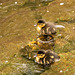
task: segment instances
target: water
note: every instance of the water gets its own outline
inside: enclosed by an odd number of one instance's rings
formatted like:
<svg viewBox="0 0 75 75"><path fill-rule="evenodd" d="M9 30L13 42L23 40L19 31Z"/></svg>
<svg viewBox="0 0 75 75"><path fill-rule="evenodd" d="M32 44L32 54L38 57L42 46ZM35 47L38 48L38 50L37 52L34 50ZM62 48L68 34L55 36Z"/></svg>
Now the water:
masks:
<svg viewBox="0 0 75 75"><path fill-rule="evenodd" d="M62 1L62 0L58 2L58 0L26 0L18 1L18 0L15 2L16 1L11 1L1 0L0 3L0 75L36 75L43 74L43 75L48 73L51 74L56 75L56 72L58 75L62 75L61 74L60 72L65 73L68 75L75 74L74 71L74 62L73 64L74 58L71 57L74 56L75 44L75 2L74 0L64 1L66 0ZM51 69L43 69L43 67L38 65L34 63L34 61L23 58L20 55L20 50L30 42L34 39L34 41L37 35L36 28L35 24L37 23L38 19L45 19L46 21L50 21L55 23L57 25L63 25L63 28L59 28L57 31L57 34L55 38L56 42L54 51L60 54L61 58L60 62L56 63L58 64L53 64L51 68L49 67ZM68 72L66 71L68 68ZM57 67L58 65L58 69ZM65 4L62 4L63 3ZM65 64L62 64L63 63Z"/></svg>

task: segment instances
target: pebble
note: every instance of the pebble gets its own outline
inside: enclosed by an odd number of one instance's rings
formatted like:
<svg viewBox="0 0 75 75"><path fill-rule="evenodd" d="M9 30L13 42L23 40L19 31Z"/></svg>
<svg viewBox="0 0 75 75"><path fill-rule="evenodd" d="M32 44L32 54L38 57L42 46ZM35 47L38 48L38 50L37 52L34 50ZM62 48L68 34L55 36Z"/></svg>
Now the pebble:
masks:
<svg viewBox="0 0 75 75"><path fill-rule="evenodd" d="M61 73L64 71L60 70L60 74Z"/></svg>
<svg viewBox="0 0 75 75"><path fill-rule="evenodd" d="M48 10L47 12L49 12Z"/></svg>
<svg viewBox="0 0 75 75"><path fill-rule="evenodd" d="M64 3L60 3L60 5L64 5Z"/></svg>
<svg viewBox="0 0 75 75"><path fill-rule="evenodd" d="M8 63L8 61L5 61L5 63Z"/></svg>
<svg viewBox="0 0 75 75"><path fill-rule="evenodd" d="M14 3L17 4L17 2Z"/></svg>

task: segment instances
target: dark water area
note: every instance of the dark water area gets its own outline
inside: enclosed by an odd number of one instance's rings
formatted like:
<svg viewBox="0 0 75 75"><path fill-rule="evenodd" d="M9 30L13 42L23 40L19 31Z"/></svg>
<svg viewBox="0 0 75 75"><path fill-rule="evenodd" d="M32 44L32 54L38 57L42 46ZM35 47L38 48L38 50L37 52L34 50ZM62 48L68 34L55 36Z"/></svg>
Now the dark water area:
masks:
<svg viewBox="0 0 75 75"><path fill-rule="evenodd" d="M74 64L75 56L75 1L73 0L20 0L0 0L0 75L75 75L75 70L74 72L75 66L75 62ZM37 22L40 19L45 19L47 21L56 23L54 24L57 25L62 25L66 28L59 28L57 29L57 33L55 37L56 42L55 43L55 49L53 51L59 54L60 58L60 61L53 64L49 67L45 68L42 67L44 66L39 65L34 62L34 60L30 60L25 58L20 55L22 53L19 51L32 41L35 40L36 40L37 35L36 26L35 26Z"/></svg>

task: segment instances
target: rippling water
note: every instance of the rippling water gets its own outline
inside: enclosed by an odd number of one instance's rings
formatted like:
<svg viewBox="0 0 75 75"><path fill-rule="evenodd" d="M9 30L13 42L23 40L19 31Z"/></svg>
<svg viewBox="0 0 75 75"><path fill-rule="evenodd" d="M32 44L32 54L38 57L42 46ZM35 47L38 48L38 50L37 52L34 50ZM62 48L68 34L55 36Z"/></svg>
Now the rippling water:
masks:
<svg viewBox="0 0 75 75"><path fill-rule="evenodd" d="M57 27L58 27L59 24L60 26L57 30L57 34L55 38L56 42L54 51L58 53L68 53L63 56L61 56L62 60L57 64L53 66L53 71L49 69L49 73L53 74L54 75L55 73L55 72L59 75L61 75L61 71L63 73L67 73L67 75L74 74L74 70L73 68L74 66L72 57L66 57L68 54L70 52L75 50L75 1L73 0L66 0L68 1L63 0L57 1L59 0L24 0L20 1L16 0L16 2L13 0L0 0L0 75L38 75L48 70L42 68L42 66L40 66L34 63L34 61L22 58L20 55L20 49L24 47L30 42L37 37L36 26L36 22L37 24L38 19L42 19L42 18L46 20L46 21L50 21L56 23ZM62 63L65 62L67 63L64 63L63 68L61 63ZM66 69L67 71L67 66L68 68L68 73L64 70ZM58 66L59 68L56 67ZM69 60L71 59L71 61ZM71 63L71 67L70 65ZM45 74L47 74L46 72ZM70 61L70 64L69 62ZM69 65L69 68L68 66ZM65 69L64 68L65 66Z"/></svg>

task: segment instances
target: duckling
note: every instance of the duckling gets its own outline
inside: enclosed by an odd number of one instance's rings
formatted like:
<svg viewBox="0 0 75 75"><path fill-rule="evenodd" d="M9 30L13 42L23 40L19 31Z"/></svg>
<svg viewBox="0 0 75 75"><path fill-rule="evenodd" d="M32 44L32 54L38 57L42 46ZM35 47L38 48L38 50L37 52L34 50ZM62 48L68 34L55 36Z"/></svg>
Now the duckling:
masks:
<svg viewBox="0 0 75 75"><path fill-rule="evenodd" d="M52 35L56 34L56 28L54 24L50 22L46 22L45 20L41 19L37 22L37 30L40 35Z"/></svg>
<svg viewBox="0 0 75 75"><path fill-rule="evenodd" d="M36 63L45 65L49 65L53 63L57 60L59 61L60 57L54 52L49 50L44 50L46 51L40 50L42 51L38 51L35 61Z"/></svg>
<svg viewBox="0 0 75 75"><path fill-rule="evenodd" d="M38 36L37 40L37 44L39 48L44 49L53 49L55 47L53 47L55 43L54 40L54 38L50 35L40 35L42 36Z"/></svg>

